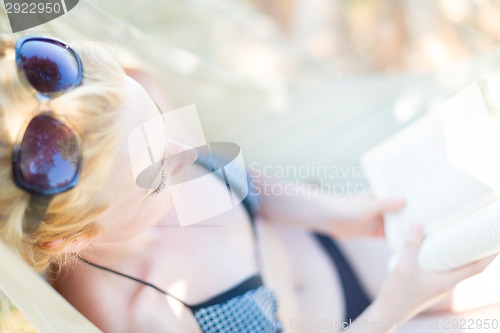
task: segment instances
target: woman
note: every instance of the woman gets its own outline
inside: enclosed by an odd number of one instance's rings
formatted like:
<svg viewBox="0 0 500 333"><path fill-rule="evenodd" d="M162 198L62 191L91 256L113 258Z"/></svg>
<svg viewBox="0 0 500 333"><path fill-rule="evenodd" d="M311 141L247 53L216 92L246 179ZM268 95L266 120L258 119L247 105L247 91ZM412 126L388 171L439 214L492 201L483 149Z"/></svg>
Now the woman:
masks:
<svg viewBox="0 0 500 333"><path fill-rule="evenodd" d="M198 224L199 228L175 228L176 220L171 193L165 187L167 180L185 173L205 173L209 165L201 159L195 165L196 153L167 138L165 158L175 157L173 166L167 162L158 166L156 173L161 180L155 190L138 187L129 163L133 157L127 140L131 131L158 115L158 108L143 88L120 68L105 51L93 44L84 44L73 51L64 44L47 38L31 38L20 40L14 53L14 41L2 36L0 45L1 113L1 200L2 222L0 227L2 238L22 254L27 262L40 271L57 267L54 284L57 290L81 312L105 332L253 332L310 331L287 324L300 312L287 305L287 288L279 292L282 323L278 319L276 295L262 283L253 230L263 225L264 220L285 220L314 231L332 232L338 234L380 233L381 214L400 210L403 204L399 201L350 200L351 209L337 199L319 197L309 201L296 197L262 196L260 207L250 197L230 211ZM357 284L357 304L345 308L350 320L366 307L348 331L390 332L392 326L411 317L435 301L461 280L481 271L489 263L487 259L449 273L433 274L420 271L416 264L416 253L423 236L421 228L415 228L409 236L399 264L390 275L371 306ZM334 243L326 237L317 234L317 249L300 242L296 247L310 250L311 256L319 255L318 268L335 263L349 278L355 279ZM227 195L227 184L214 176L209 179L210 195L216 198ZM383 325L364 327L361 323L381 321ZM204 202L193 202L193 209L204 209ZM331 290L328 280L322 288Z"/></svg>

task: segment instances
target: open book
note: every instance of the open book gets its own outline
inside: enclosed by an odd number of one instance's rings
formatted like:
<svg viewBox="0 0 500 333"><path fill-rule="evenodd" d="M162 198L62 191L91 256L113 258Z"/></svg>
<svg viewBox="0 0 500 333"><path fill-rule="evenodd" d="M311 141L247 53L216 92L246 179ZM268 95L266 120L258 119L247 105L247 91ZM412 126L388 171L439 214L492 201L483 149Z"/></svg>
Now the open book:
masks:
<svg viewBox="0 0 500 333"><path fill-rule="evenodd" d="M410 226L417 222L423 224L426 236L419 252L419 264L424 269L432 271L443 271L458 267L500 251L500 78L478 81L460 91L442 104L433 112L422 117L364 154L361 159L373 193L382 197L404 197L408 204L402 212L386 216L385 232L389 246L394 254L392 264L396 260Z"/></svg>

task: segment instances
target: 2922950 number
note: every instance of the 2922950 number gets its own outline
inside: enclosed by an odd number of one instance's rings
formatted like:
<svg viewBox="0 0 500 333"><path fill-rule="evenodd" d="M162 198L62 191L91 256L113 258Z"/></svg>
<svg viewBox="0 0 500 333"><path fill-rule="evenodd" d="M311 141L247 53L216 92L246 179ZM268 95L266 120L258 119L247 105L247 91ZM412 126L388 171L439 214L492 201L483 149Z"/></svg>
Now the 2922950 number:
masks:
<svg viewBox="0 0 500 333"><path fill-rule="evenodd" d="M474 330L491 329L495 330L499 328L499 320L497 319L445 319L443 328L446 329Z"/></svg>
<svg viewBox="0 0 500 333"><path fill-rule="evenodd" d="M58 14L63 11L61 3L57 2L53 3L12 3L5 0L5 6L7 14Z"/></svg>

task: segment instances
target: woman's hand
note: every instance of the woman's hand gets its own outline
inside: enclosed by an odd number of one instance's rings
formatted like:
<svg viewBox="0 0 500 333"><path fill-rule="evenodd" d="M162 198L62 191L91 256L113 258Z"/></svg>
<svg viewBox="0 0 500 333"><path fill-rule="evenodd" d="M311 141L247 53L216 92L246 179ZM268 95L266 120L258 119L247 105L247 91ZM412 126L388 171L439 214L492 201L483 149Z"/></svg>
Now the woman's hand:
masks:
<svg viewBox="0 0 500 333"><path fill-rule="evenodd" d="M384 214L395 213L404 208L406 202L402 199L379 199L375 198L369 193L361 194L363 195L339 197L332 198L331 205L332 215L328 222L331 233L337 237L380 237L384 236Z"/></svg>
<svg viewBox="0 0 500 333"><path fill-rule="evenodd" d="M385 318L394 324L408 319L440 300L461 281L483 271L495 256L491 256L487 258L447 272L439 272L439 273L423 271L418 265L417 260L419 247L424 237L423 227L420 225L415 225L408 235L398 263L395 268L390 274L381 289L378 296L375 301L383 309L385 309Z"/></svg>
<svg viewBox="0 0 500 333"><path fill-rule="evenodd" d="M496 256L492 256L451 271L436 273L423 271L418 265L417 260L419 248L424 236L422 225L413 226L407 238L398 263L395 268L389 275L372 304L353 322L345 332L354 333L390 333L398 325L413 317L445 296L461 281L483 271Z"/></svg>

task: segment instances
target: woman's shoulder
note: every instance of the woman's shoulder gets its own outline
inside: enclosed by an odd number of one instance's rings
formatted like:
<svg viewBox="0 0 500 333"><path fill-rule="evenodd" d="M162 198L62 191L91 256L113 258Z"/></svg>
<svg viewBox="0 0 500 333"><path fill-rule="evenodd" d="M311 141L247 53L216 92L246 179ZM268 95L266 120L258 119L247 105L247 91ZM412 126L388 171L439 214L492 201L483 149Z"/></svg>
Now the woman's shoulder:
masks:
<svg viewBox="0 0 500 333"><path fill-rule="evenodd" d="M52 282L53 287L69 302L81 313L102 330L107 332L110 326L116 330L129 324L126 316L130 310L128 307L127 293L125 289L121 294L116 292L112 284L107 286L104 280L100 278L98 272L94 274L87 268L79 263L74 263L70 266L61 268L57 275Z"/></svg>
<svg viewBox="0 0 500 333"><path fill-rule="evenodd" d="M164 296L138 284L130 283L126 280L114 276L87 266L81 263L74 263L69 267L63 268L53 282L54 288L80 312L102 330L106 332L166 332L175 327L175 331L197 332L186 327L178 327L179 325L187 326L186 320L181 321L175 317L172 306L166 301Z"/></svg>

